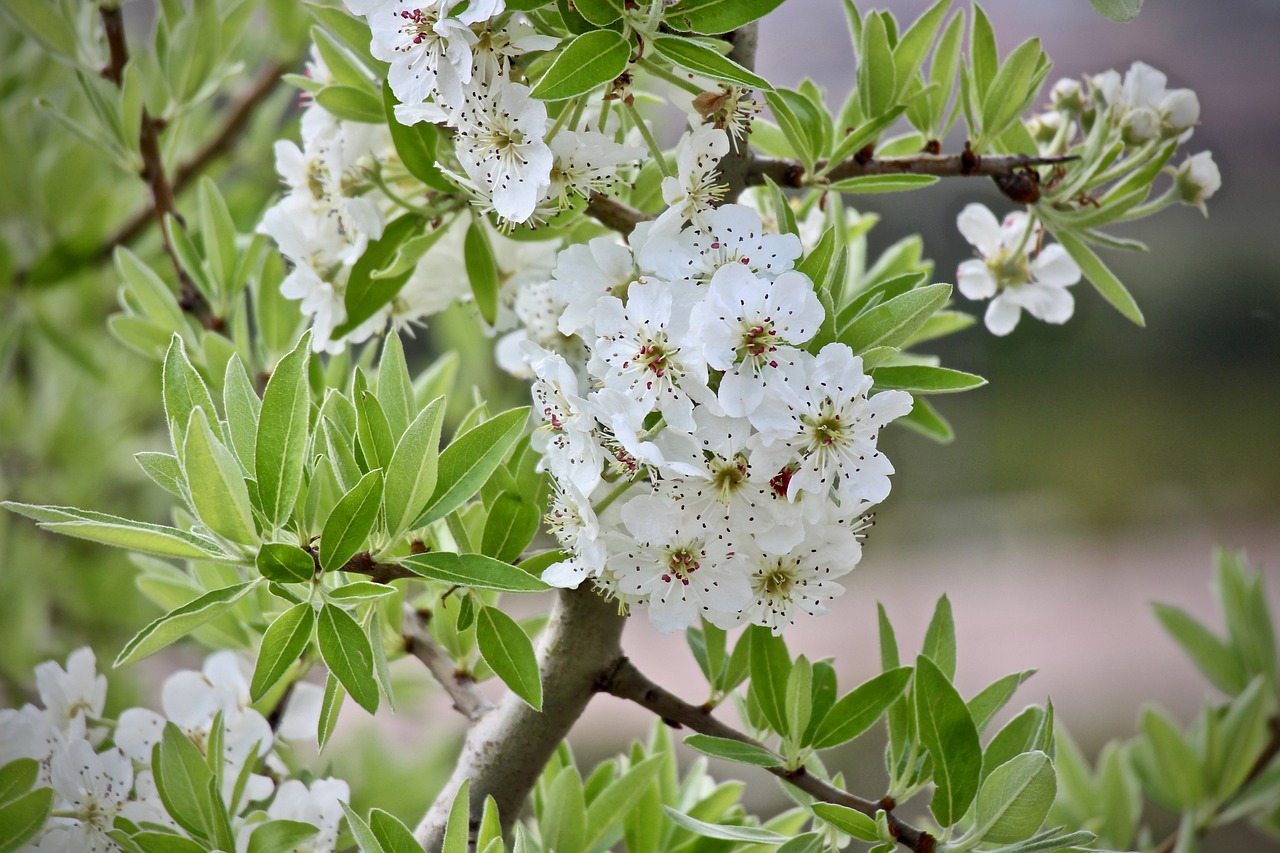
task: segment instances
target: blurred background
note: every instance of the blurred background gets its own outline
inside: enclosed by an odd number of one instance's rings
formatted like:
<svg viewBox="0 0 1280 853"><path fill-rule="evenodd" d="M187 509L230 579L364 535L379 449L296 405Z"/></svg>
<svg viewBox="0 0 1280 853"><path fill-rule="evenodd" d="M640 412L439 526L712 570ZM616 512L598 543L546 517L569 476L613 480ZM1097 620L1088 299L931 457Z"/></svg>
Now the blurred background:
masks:
<svg viewBox="0 0 1280 853"><path fill-rule="evenodd" d="M1214 546L1244 550L1272 576L1271 595L1280 606L1280 240L1275 235L1280 182L1280 4L1270 0L1150 0L1135 23L1105 21L1085 0L988 0L1002 54L1034 34L1057 63L1047 82L1146 61L1200 96L1203 122L1186 151L1212 150L1225 181L1205 222L1194 208L1179 207L1124 232L1151 245L1150 255L1107 253L1105 258L1143 306L1148 328L1131 326L1084 283L1076 287L1077 315L1063 328L1025 320L1009 338L995 339L979 325L935 348L948 365L987 376L989 387L938 403L957 431L955 443L942 447L899 429L881 438L899 473L845 594L828 617L804 621L787 635L792 652L837 659L844 690L877 671L875 602L887 607L905 655L915 654L938 595L947 594L954 605L960 646L958 685L968 695L1005 673L1039 667L1011 707L1051 698L1090 757L1108 737L1130 735L1143 702L1157 701L1186 723L1210 690L1157 626L1146 605L1153 599L1174 603L1209 621L1217 614L1209 589ZM129 457L166 443L158 407L158 368L109 336L104 320L116 310L112 268L86 265L42 282L14 278L60 246L72 254L98 244L143 203L142 185L104 167L89 147L82 158L52 160L40 143L58 128L30 102L33 89L67 103L67 73L0 19L0 259L0 495L8 499L87 506L157 520L168 504ZM28 697L31 665L87 642L112 651L156 613L133 589L134 568L117 552L50 536L4 513L0 526L0 704ZM400 669L408 691L390 727L395 748L356 718L330 757L371 800L412 813L431 783L401 784L448 750L459 729L444 705L422 690L417 671ZM853 64L840 0L791 0L762 23L758 66L771 80L789 86L809 75L838 106L853 79ZM972 251L955 230L955 217L967 201L981 200L1002 216L1011 207L992 185L980 179L955 179L921 193L876 197L864 207L883 216L871 235L873 253L909 233L921 231L940 282ZM280 90L257 112L234 156L213 171L247 232L275 183L269 144L288 130L290 93ZM639 618L628 627L627 648L650 677L699 702L701 680L680 636L658 636ZM642 736L652 721L638 709L601 697L574 741L584 759L615 749L620 736ZM152 674L199 661L193 649L117 678L113 706L146 701ZM869 796L883 783L877 743L862 743L833 763ZM241 48L265 59L296 60L303 47L255 30ZM420 363L451 344L443 321L412 350ZM1212 837L1208 850L1261 849L1262 842L1248 835ZM926 0L884 3L904 22L923 11ZM393 773L378 763L394 753L416 757ZM750 787L754 797L778 793L768 782ZM423 702L434 712L425 731L417 714ZM766 811L783 803L779 795L754 802ZM136 247L144 256L156 248L146 237Z"/></svg>

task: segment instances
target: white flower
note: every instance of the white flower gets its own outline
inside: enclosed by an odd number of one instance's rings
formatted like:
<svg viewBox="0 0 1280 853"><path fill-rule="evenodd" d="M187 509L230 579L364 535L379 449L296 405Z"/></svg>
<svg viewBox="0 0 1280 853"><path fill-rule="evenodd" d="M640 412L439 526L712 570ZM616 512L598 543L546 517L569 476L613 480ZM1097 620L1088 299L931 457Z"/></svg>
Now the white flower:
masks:
<svg viewBox="0 0 1280 853"><path fill-rule="evenodd" d="M661 633L686 628L701 616L722 627L733 623L751 596L746 578L729 565L732 554L728 530L713 528L695 513L686 512L672 496L648 494L629 499L620 512L627 531L609 531L610 556L607 563L621 594L647 597L649 620Z"/></svg>
<svg viewBox="0 0 1280 853"><path fill-rule="evenodd" d="M473 47L474 59L473 79L489 83L500 77L507 77L510 60L529 52L549 50L555 47L559 40L555 37L538 34L533 26L522 13L515 13L501 29L485 28L478 33L478 40ZM459 19L464 21L477 6L473 3Z"/></svg>
<svg viewBox="0 0 1280 853"><path fill-rule="evenodd" d="M542 574L542 580L550 585L563 588L575 588L588 577L596 577L603 571L607 554L598 518L587 498L577 491L573 484L556 481L549 510L544 518L550 530L570 556L565 560L548 567Z"/></svg>
<svg viewBox="0 0 1280 853"><path fill-rule="evenodd" d="M95 853L119 850L118 845L106 835L124 806L133 785L133 770L130 761L117 748L98 754L87 740L74 739L53 755L50 762L51 780L56 799L54 806L57 810L70 812L75 816L68 818L53 818L54 826L64 826L69 849L81 853Z"/></svg>
<svg viewBox="0 0 1280 853"><path fill-rule="evenodd" d="M587 199L592 191L606 191L619 180L621 167L635 163L644 153L643 148L617 143L600 132L586 130L580 131L560 130L549 144L555 160L551 175L551 194L563 209L571 205L571 193Z"/></svg>
<svg viewBox="0 0 1280 853"><path fill-rule="evenodd" d="M456 141L459 159L466 174L478 188L491 193L494 209L500 217L513 223L522 223L531 218L551 184L552 152L543 139L546 130L547 115L544 103L531 97L527 86L497 80L483 91L469 92L459 113Z"/></svg>
<svg viewBox="0 0 1280 853"><path fill-rule="evenodd" d="M1006 335L1017 325L1022 309L1044 322L1064 324L1073 314L1074 300L1066 288L1077 283L1082 271L1062 246L1055 244L1045 247L1032 259L1030 255L1036 241L1030 232L1031 221L1025 212L1013 212L999 224L992 212L980 204L969 204L958 217L958 228L967 241L976 247L983 258L962 262L957 271L957 283L961 292L969 299L994 298L986 311L985 322L992 334Z"/></svg>
<svg viewBox="0 0 1280 853"><path fill-rule="evenodd" d="M64 740L51 715L28 703L19 709L0 709L0 768L17 759L30 758L40 761L39 784L48 784L48 764L53 751ZM82 725L72 727L82 729Z"/></svg>
<svg viewBox="0 0 1280 853"><path fill-rule="evenodd" d="M455 18L446 17L448 0L421 3L416 0L387 0L366 13L373 39L370 48L375 58L390 63L387 80L398 100L405 105L419 104L432 98L452 108L457 108L463 101L463 85L471 81L473 64L472 47L478 39L466 24Z"/></svg>
<svg viewBox="0 0 1280 853"><path fill-rule="evenodd" d="M65 733L77 718L101 718L106 697L107 685L106 675L97 674L95 655L91 648L84 647L72 652L67 661L66 671L52 660L35 666L36 684L50 723Z"/></svg>
<svg viewBox="0 0 1280 853"><path fill-rule="evenodd" d="M766 234L759 212L745 205L726 204L711 212L706 230L685 229L677 234L642 232L639 240L633 235L632 243L643 267L667 279L689 278L699 280L709 278L720 268L730 264L739 265L760 276L775 276L791 269L802 252L801 240L795 234Z"/></svg>
<svg viewBox="0 0 1280 853"><path fill-rule="evenodd" d="M290 779L281 783L272 802L267 810L267 819L295 821L318 827L319 832L292 849L292 853L333 853L338 839L338 829L344 813L340 804L350 800L350 789L345 781L331 778L314 780L309 787L300 780ZM250 823L241 828L236 840L237 852L242 853L247 849L251 834L258 825Z"/></svg>
<svg viewBox="0 0 1280 853"><path fill-rule="evenodd" d="M726 191L728 186L719 182L719 162L729 152L729 138L725 131L710 125L704 125L685 133L677 145L676 154L677 176L664 178L662 185L663 200L670 206L658 218L655 228L669 232L677 230L686 222L698 229L705 229L709 224L709 215Z"/></svg>
<svg viewBox="0 0 1280 853"><path fill-rule="evenodd" d="M571 244L559 253L552 275L552 294L564 303L565 307L558 321L560 333L567 335L579 333L593 325L592 312L601 298L610 295L625 300L628 287L638 276L631 250L609 237L596 237L584 244Z"/></svg>
<svg viewBox="0 0 1280 853"><path fill-rule="evenodd" d="M891 390L868 396L873 380L863 373L862 360L843 344L828 344L816 357L800 350L793 361L779 365L758 408L749 417L759 432L752 440L752 464L766 480L788 470L787 497L794 501L801 491L824 499L833 490L842 502L880 502L888 495L893 467L876 445L880 428L911 410L912 400L908 393Z"/></svg>
<svg viewBox="0 0 1280 853"><path fill-rule="evenodd" d="M294 683L277 730L278 737L285 740L302 740L315 738L321 713L324 691L322 687L306 681L298 681Z"/></svg>
<svg viewBox="0 0 1280 853"><path fill-rule="evenodd" d="M572 485L581 495L590 495L601 480L604 453L596 437L596 423L587 402L579 393L579 381L574 371L560 355L541 350L532 344L526 344L526 358L536 376L532 390L536 413L543 422L531 439L534 448L544 455L543 463L558 483Z"/></svg>
<svg viewBox="0 0 1280 853"><path fill-rule="evenodd" d="M1143 141L1156 135L1150 130L1153 120L1157 133L1161 128L1170 135L1176 136L1189 130L1198 122L1200 107L1195 93L1188 89L1168 90L1166 75L1146 63L1136 61L1126 73L1122 82L1118 73L1112 69L1091 79L1093 89L1114 112L1114 119L1121 121L1129 120L1131 134L1137 135L1133 141ZM1129 114L1138 111L1149 111L1151 115L1129 119Z"/></svg>
<svg viewBox="0 0 1280 853"><path fill-rule="evenodd" d="M1207 216L1207 209L1203 203L1220 189L1222 184L1221 173L1210 152L1204 151L1188 157L1177 169L1174 176L1175 188L1179 198L1183 203L1195 205Z"/></svg>

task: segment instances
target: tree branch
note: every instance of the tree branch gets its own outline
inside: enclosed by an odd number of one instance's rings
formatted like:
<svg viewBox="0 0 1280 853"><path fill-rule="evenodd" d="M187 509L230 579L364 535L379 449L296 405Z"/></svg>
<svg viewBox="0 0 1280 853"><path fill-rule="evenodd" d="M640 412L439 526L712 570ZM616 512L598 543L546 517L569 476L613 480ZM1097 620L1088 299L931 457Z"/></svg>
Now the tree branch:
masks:
<svg viewBox="0 0 1280 853"><path fill-rule="evenodd" d="M753 159L753 153L746 138L737 141L730 133L730 150L720 163L721 178L727 189L723 198L723 203L734 203L747 186ZM732 45L728 57L746 69L754 69L758 40L758 21L754 21L721 37Z"/></svg>
<svg viewBox="0 0 1280 853"><path fill-rule="evenodd" d="M417 828L416 836L428 851L440 851L451 804L464 781L470 779L469 796L470 825L473 833L478 827L486 797L494 796L505 831L511 826L548 759L578 719L598 687L622 657L619 638L625 621L614 602L606 601L587 585L575 590L561 590L539 648L540 671L543 693L542 711L536 711L510 691L470 729L452 775Z"/></svg>
<svg viewBox="0 0 1280 853"><path fill-rule="evenodd" d="M629 235L638 223L651 220L653 217L622 202L597 192L592 192L585 211L603 225L624 235Z"/></svg>
<svg viewBox="0 0 1280 853"><path fill-rule="evenodd" d="M139 138L139 150L143 162L141 177L148 186L152 197L152 213L160 229L162 243L174 269L179 283L179 304L182 309L196 317L205 328L216 329L222 325L222 319L214 316L208 302L182 267L172 243L169 227L169 216L181 224L183 219L177 209L174 190L165 171L158 138L158 124L144 107L142 111ZM99 8L108 45L110 60L103 74L118 87L122 86L124 70L128 61L128 53L122 14L119 5L103 5Z"/></svg>
<svg viewBox="0 0 1280 853"><path fill-rule="evenodd" d="M676 727L683 726L710 736L729 739L764 748L762 744L714 718L708 709L687 703L647 678L627 659L623 657L599 689L611 695L634 702L656 714L668 724ZM795 787L820 800L851 808L873 818L880 809L886 810L889 825L899 843L918 853L929 853L934 850L935 840L931 835L916 828L894 816L892 812L893 802L872 802L845 791L807 772L803 766L791 771L779 766L765 769Z"/></svg>
<svg viewBox="0 0 1280 853"><path fill-rule="evenodd" d="M406 606L402 630L406 653L418 658L427 668L452 699L454 708L471 722L475 722L493 708L490 702L477 690L475 681L470 675L459 670L456 664L436 641L427 629L428 614Z"/></svg>

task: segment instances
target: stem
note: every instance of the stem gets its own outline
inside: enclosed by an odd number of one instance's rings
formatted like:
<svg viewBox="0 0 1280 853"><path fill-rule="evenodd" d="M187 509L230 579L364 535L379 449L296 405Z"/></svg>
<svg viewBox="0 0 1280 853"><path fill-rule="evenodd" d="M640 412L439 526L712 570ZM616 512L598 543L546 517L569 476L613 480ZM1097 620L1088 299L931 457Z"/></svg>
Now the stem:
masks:
<svg viewBox="0 0 1280 853"><path fill-rule="evenodd" d="M439 212L413 204L402 197L389 187L376 169L367 171L371 181L389 200L409 212L414 213L428 220L436 216Z"/></svg>
<svg viewBox="0 0 1280 853"><path fill-rule="evenodd" d="M544 143L549 143L563 127L570 116L580 112L580 106L583 100L583 96L577 96L564 106L550 129L544 138ZM576 127L576 117L573 125Z"/></svg>
<svg viewBox="0 0 1280 853"><path fill-rule="evenodd" d="M453 707L474 724L493 707L484 696L480 694L473 678L461 670L436 641L427 628L428 614L406 606L402 630L406 653L418 658L427 668L453 701Z"/></svg>
<svg viewBox="0 0 1280 853"><path fill-rule="evenodd" d="M635 481L627 480L617 486L606 495L594 509L597 514L601 513L609 506L634 485Z"/></svg>
<svg viewBox="0 0 1280 853"><path fill-rule="evenodd" d="M624 203L597 192L592 192L586 208L587 213L605 226L626 236L641 222L652 220L652 216L629 206Z"/></svg>
<svg viewBox="0 0 1280 853"><path fill-rule="evenodd" d="M994 155L980 156L969 153L947 155L923 154L883 158L854 156L829 169L826 177L833 182L847 178L868 175L920 174L944 177L998 176L1011 175L1020 169L1030 166L1051 165L1067 162L1078 158L1069 155L1038 157L1023 155ZM798 188L806 185L806 170L799 161L786 158L754 157L747 174L748 185L762 185L766 176L780 186ZM827 161L819 161L815 167L820 170L828 167Z"/></svg>
<svg viewBox="0 0 1280 853"><path fill-rule="evenodd" d="M695 95L701 94L704 90L691 80L680 76L666 69L649 59L641 59L638 64L649 73L683 89Z"/></svg>
<svg viewBox="0 0 1280 853"><path fill-rule="evenodd" d="M624 102L624 106L633 123L639 131L656 162L661 174L665 177L672 177L670 170L664 158L662 150L645 122L641 117L633 102Z"/></svg>

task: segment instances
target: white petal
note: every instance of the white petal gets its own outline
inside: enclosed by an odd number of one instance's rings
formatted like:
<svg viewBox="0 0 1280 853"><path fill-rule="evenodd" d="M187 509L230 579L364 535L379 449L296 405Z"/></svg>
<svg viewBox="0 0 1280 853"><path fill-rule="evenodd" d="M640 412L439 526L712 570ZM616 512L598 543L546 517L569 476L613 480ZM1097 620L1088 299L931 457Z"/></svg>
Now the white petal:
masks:
<svg viewBox="0 0 1280 853"><path fill-rule="evenodd" d="M1030 271L1033 281L1043 285L1060 288L1073 285L1078 282L1081 276L1081 269L1061 244L1050 244L1031 262Z"/></svg>
<svg viewBox="0 0 1280 853"><path fill-rule="evenodd" d="M957 269L956 280L957 286L965 297L975 300L986 299L995 295L997 291L997 284L985 262L978 259L973 259L961 263Z"/></svg>
<svg viewBox="0 0 1280 853"><path fill-rule="evenodd" d="M1021 314L1021 308L1008 299L1005 294L1001 294L989 304L985 317L985 323L989 331L995 335L1002 336L1009 334L1016 326Z"/></svg>
<svg viewBox="0 0 1280 853"><path fill-rule="evenodd" d="M993 213L982 204L972 203L964 208L957 218L957 228L970 244L976 247L983 256L992 256L1001 249L1001 232L1000 225Z"/></svg>

